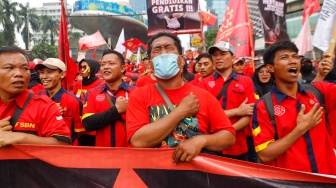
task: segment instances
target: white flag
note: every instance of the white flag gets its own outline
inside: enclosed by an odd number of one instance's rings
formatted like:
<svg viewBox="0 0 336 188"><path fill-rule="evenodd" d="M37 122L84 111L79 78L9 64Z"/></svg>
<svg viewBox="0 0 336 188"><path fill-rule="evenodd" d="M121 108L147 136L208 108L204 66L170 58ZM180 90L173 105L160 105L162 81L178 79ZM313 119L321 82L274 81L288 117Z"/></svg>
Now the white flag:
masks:
<svg viewBox="0 0 336 188"><path fill-rule="evenodd" d="M309 21L307 18L299 33L295 41L295 44L299 50L298 55L300 55L304 56L306 52L314 50L313 49L313 48L311 40L311 34L309 26Z"/></svg>
<svg viewBox="0 0 336 188"><path fill-rule="evenodd" d="M119 52L119 53L123 54L126 49L125 46L122 45L125 41L124 29L123 28L119 37L118 41L114 50Z"/></svg>
<svg viewBox="0 0 336 188"><path fill-rule="evenodd" d="M336 1L334 0L324 0L324 1L319 17L316 27L313 39L313 45L321 50L325 52L328 50L333 31L336 26Z"/></svg>
<svg viewBox="0 0 336 188"><path fill-rule="evenodd" d="M126 49L127 51L126 55L126 59L130 59L130 58L133 54L133 52L129 51L131 50Z"/></svg>
<svg viewBox="0 0 336 188"><path fill-rule="evenodd" d="M86 53L87 52L78 52L78 56L77 61L79 62L83 59L85 59Z"/></svg>

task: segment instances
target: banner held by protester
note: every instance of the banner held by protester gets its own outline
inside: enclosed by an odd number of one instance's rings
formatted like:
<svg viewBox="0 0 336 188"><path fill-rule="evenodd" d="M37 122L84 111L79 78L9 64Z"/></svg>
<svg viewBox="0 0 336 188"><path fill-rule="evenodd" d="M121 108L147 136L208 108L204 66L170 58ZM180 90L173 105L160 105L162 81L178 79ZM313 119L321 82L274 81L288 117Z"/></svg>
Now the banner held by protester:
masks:
<svg viewBox="0 0 336 188"><path fill-rule="evenodd" d="M193 159L191 162L180 163L176 165L172 162L173 149L144 149L122 148L103 148L59 146L17 145L13 145L0 149L0 187L22 187L22 185L29 187L158 187L223 187L223 185L230 188L251 187L335 187L336 181L336 177L319 175L288 170L216 156L201 154Z"/></svg>
<svg viewBox="0 0 336 188"><path fill-rule="evenodd" d="M148 29L148 35L151 36L159 32L169 32L175 34L183 34L198 33L202 31L201 26L201 20L199 10L199 0L181 0L179 1L173 0L157 1L147 0Z"/></svg>

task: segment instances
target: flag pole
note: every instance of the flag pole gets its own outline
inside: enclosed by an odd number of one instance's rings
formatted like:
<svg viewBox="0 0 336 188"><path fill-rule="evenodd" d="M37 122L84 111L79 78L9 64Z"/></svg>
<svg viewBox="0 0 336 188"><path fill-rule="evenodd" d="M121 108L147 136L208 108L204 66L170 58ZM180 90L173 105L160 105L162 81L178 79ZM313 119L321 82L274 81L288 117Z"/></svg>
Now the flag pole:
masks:
<svg viewBox="0 0 336 188"><path fill-rule="evenodd" d="M251 51L251 55L252 61L251 59L253 73L255 71L255 67L254 58L255 57L254 50L254 43L253 39L252 28L249 16L248 6L247 5L247 1L245 1L246 11L247 18L248 22L248 27L250 38L249 36Z"/></svg>
<svg viewBox="0 0 336 188"><path fill-rule="evenodd" d="M330 55L334 54L334 52L336 44L336 27L334 27L334 28L331 40L330 41L329 48L327 52L327 54L332 54Z"/></svg>

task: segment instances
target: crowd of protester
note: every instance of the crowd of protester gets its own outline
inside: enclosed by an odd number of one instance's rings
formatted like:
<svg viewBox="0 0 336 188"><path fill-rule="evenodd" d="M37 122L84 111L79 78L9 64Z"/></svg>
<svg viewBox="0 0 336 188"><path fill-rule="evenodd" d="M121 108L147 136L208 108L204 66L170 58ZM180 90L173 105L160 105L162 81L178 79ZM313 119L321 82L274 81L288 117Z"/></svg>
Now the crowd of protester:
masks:
<svg viewBox="0 0 336 188"><path fill-rule="evenodd" d="M71 91L66 91L62 86L62 81L66 74L66 65L55 57L31 63L24 50L16 47L0 47L0 147L12 144L56 144L82 146L112 147L159 148L175 148L173 159L174 163L190 161L201 152L256 163L261 163L283 168L308 172L336 175L336 123L333 117L336 113L336 101L335 70L332 56L325 54L317 64L311 59L298 57L298 48L292 42L286 41L276 42L267 48L262 57L251 59L244 57L236 57L234 48L230 43L221 41L210 47L207 53L203 53L190 62L184 57L180 40L175 35L168 33L159 33L149 38L147 55L137 64L129 60L125 60L123 55L116 51L109 49L104 51L100 62L93 59L83 59L78 64L79 74ZM305 83L311 85L321 93L324 101L320 101L315 93L304 87ZM272 104L270 111L267 105L268 101Z"/></svg>

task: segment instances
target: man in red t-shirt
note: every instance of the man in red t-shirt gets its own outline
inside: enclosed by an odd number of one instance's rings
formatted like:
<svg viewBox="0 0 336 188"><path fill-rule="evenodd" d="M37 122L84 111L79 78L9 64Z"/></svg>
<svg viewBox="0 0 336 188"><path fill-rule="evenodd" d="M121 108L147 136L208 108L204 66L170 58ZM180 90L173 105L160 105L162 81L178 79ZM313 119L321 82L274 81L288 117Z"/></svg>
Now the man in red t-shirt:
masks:
<svg viewBox="0 0 336 188"><path fill-rule="evenodd" d="M87 96L87 101L84 107L82 121L86 130L89 131L96 131L96 140L95 145L102 147L127 147L128 143L126 137L126 126L125 122L126 116L125 112L128 105L128 99L133 89L133 87L123 81L124 61L122 54L113 50L104 50L100 70L106 85L94 88L88 91Z"/></svg>
<svg viewBox="0 0 336 188"><path fill-rule="evenodd" d="M275 126L271 125L271 120L265 106L264 96L256 102L252 120L252 126L253 138L256 151L261 162L270 165L293 170L317 173L336 175L336 157L333 148L331 139L323 110L316 97L313 93L303 88L297 81L301 67L298 54L298 50L294 43L287 41L280 41L273 44L265 51L263 59L268 70L272 73L276 83L271 92L271 98L274 108L274 114ZM325 107L328 112L336 110L336 87L334 83L325 83L320 82L312 84L324 95ZM332 61L328 58L324 58L320 64L328 64L332 67Z"/></svg>
<svg viewBox="0 0 336 188"><path fill-rule="evenodd" d="M215 151L220 151L232 145L235 140L235 132L227 117L214 97L208 92L190 84L183 82L182 71L185 62L182 58L182 49L180 40L175 35L168 33L158 33L151 38L148 44L148 53L154 65L154 73L156 77L158 86L162 88L172 103L176 108L170 110L154 84L135 89L130 98L127 110L127 138L133 147L142 148L162 147L165 148L175 147L174 157L173 158L175 163L182 161L190 161L204 149ZM189 130L200 133L204 133L204 135L199 135L186 139L186 130L182 129L187 126ZM180 122L184 124L181 128Z"/></svg>
<svg viewBox="0 0 336 188"><path fill-rule="evenodd" d="M199 69L200 70L199 72L201 76L202 77L196 78L190 82L189 83L194 85L197 86L198 86L198 84L202 79L214 74L215 70L215 67L212 60L212 56L210 54L206 53L201 53L196 59L196 65Z"/></svg>
<svg viewBox="0 0 336 188"><path fill-rule="evenodd" d="M239 75L233 72L232 65L235 58L233 46L227 42L220 41L209 49L209 54L211 54L216 68L215 74L200 81L199 86L207 90L215 96L216 96L223 109L230 120L237 133L236 142L233 146L223 151L223 156L241 160L247 160L247 155L248 147L247 149L245 128L249 125L255 100L253 82L249 77ZM229 84L225 92L221 93L221 96L218 96L223 87L224 83L228 83Z"/></svg>
<svg viewBox="0 0 336 188"><path fill-rule="evenodd" d="M46 96L41 96L33 94L25 107L25 104L30 95L29 91L27 89L30 77L30 74L28 66L28 58L25 51L17 47L0 47L0 66L2 67L0 70L0 147L12 144L22 144L67 145L71 144L70 135L70 131L63 119L55 103ZM12 119L14 112L19 107L24 108L22 112L15 123Z"/></svg>

